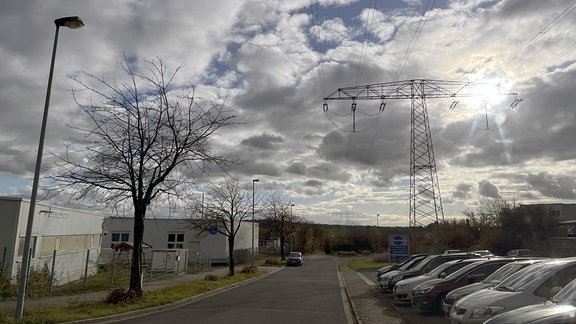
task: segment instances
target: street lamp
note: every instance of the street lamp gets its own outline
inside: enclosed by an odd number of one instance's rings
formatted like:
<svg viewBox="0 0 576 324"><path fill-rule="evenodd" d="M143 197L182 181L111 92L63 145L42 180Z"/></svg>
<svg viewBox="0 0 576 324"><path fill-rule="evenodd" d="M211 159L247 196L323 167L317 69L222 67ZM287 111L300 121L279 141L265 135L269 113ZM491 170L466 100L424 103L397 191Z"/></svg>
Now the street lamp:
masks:
<svg viewBox="0 0 576 324"><path fill-rule="evenodd" d="M19 290L16 311L16 317L21 320L23 313L25 292L26 288L30 257L30 244L32 233L33 223L39 180L39 176L41 168L44 142L52 82L55 59L59 32L59 27L66 27L72 29L80 28L85 25L82 20L77 16L57 18L54 22L56 28L50 68L43 115L34 176L27 224L22 261Z"/></svg>
<svg viewBox="0 0 576 324"><path fill-rule="evenodd" d="M292 210L292 206L293 208L294 204L291 204L290 207L290 223L293 223ZM292 250L292 244L293 236L292 238L293 234L291 230L290 237L290 245L289 247L291 252Z"/></svg>
<svg viewBox="0 0 576 324"><path fill-rule="evenodd" d="M255 207L255 182L259 182L259 179L253 179L252 182L252 232L252 239L251 258L251 265L253 269L254 267L254 252L255 246L254 246L255 226L255 221L254 217L255 211L254 213Z"/></svg>
<svg viewBox="0 0 576 324"><path fill-rule="evenodd" d="M381 252L380 251L380 247L379 232L379 225L378 221L379 217L380 214L377 214L377 234L376 232L377 238L377 253Z"/></svg>

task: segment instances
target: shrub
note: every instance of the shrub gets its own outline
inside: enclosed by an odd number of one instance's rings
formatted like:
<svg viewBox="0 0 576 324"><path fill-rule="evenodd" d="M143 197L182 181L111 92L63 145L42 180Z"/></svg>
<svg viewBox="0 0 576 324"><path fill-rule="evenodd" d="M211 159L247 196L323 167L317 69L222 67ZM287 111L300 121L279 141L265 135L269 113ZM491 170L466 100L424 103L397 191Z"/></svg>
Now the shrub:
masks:
<svg viewBox="0 0 576 324"><path fill-rule="evenodd" d="M127 289L121 288L116 288L109 291L105 299L106 303L114 304L127 303L133 302L141 299L143 295L142 291L132 291Z"/></svg>
<svg viewBox="0 0 576 324"><path fill-rule="evenodd" d="M255 266L245 266L241 271L240 269L240 273L247 273L245 274L252 273L256 273L257 269L257 267Z"/></svg>
<svg viewBox="0 0 576 324"><path fill-rule="evenodd" d="M281 260L277 259L266 259L265 262L266 265L279 265L283 262Z"/></svg>
<svg viewBox="0 0 576 324"><path fill-rule="evenodd" d="M213 274L209 274L205 276L204 280L209 281L218 281L218 276Z"/></svg>

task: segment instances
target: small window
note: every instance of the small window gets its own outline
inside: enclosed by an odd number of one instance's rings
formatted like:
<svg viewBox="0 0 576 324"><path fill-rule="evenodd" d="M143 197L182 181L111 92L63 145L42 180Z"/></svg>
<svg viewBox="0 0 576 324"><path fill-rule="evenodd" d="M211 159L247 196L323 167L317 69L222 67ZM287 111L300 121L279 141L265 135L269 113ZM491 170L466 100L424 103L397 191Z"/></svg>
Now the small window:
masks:
<svg viewBox="0 0 576 324"><path fill-rule="evenodd" d="M115 247L113 246L115 245L122 242L128 242L130 237L129 233L123 232L117 232L111 234L111 248Z"/></svg>
<svg viewBox="0 0 576 324"><path fill-rule="evenodd" d="M184 234L182 233L169 233L168 236L168 241L167 248L172 249L183 249L184 247Z"/></svg>

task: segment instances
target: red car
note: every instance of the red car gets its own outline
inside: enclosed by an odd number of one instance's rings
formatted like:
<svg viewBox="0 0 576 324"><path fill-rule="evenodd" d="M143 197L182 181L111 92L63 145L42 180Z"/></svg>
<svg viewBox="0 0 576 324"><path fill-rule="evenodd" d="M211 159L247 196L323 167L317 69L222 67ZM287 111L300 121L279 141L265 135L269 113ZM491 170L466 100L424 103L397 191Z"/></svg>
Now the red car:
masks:
<svg viewBox="0 0 576 324"><path fill-rule="evenodd" d="M502 266L515 260L508 258L493 258L475 262L464 267L444 278L433 279L420 284L413 288L412 293L412 303L419 313L430 311L441 311L441 300L451 291L458 288L484 280L488 276Z"/></svg>

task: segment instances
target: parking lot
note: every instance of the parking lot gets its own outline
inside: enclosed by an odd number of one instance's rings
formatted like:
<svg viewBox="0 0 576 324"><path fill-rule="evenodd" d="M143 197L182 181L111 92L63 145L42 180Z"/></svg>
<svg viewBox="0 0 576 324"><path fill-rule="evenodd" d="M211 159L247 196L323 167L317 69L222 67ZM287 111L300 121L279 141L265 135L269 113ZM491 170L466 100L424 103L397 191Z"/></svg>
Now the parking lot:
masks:
<svg viewBox="0 0 576 324"><path fill-rule="evenodd" d="M375 281L376 269L364 269L356 271L365 277L365 280L370 280L373 284L373 289L378 292L375 296L380 299L380 303L387 306L388 309L393 309L402 315L401 317L405 319L405 321L409 323L446 324L451 322L441 314L437 313L431 314L418 314L415 309L410 304L393 300L392 294L380 292Z"/></svg>

